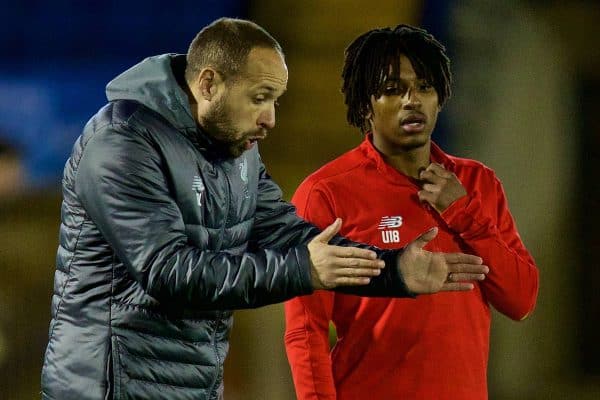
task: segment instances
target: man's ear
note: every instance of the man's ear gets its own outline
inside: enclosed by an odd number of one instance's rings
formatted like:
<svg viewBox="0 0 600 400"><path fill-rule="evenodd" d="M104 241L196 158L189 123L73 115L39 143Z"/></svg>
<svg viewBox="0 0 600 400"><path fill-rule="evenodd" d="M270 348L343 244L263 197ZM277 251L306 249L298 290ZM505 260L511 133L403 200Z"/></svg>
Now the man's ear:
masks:
<svg viewBox="0 0 600 400"><path fill-rule="evenodd" d="M373 130L373 121L372 116L373 118L373 114L372 110L369 110L365 116L364 119L364 128L366 128L371 131Z"/></svg>
<svg viewBox="0 0 600 400"><path fill-rule="evenodd" d="M377 99L376 99L375 95L371 95L370 99L370 103L371 104L367 105L367 111L364 118L366 122L372 123L373 113L373 104L375 103Z"/></svg>
<svg viewBox="0 0 600 400"><path fill-rule="evenodd" d="M373 113L372 107L368 107L367 112L364 117L365 122L369 124L370 127L372 125L372 121ZM374 96L372 96L370 101L374 101Z"/></svg>
<svg viewBox="0 0 600 400"><path fill-rule="evenodd" d="M217 93L219 85L221 81L221 76L213 69L208 67L201 70L198 76L197 81L199 85L200 95L206 100L210 101Z"/></svg>

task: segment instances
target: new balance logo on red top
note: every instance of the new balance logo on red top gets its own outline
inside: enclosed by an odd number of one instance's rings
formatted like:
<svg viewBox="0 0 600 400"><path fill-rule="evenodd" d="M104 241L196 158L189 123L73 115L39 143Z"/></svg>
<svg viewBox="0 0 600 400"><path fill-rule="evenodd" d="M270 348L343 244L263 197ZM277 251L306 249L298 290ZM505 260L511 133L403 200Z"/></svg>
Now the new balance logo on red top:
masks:
<svg viewBox="0 0 600 400"><path fill-rule="evenodd" d="M400 236L399 231L394 228L399 228L403 222L403 218L400 216L383 216L378 226L378 229L381 230L381 235L383 243L400 243Z"/></svg>
<svg viewBox="0 0 600 400"><path fill-rule="evenodd" d="M386 216L382 217L377 229L382 230L392 228L397 228L401 226L404 219L400 216Z"/></svg>

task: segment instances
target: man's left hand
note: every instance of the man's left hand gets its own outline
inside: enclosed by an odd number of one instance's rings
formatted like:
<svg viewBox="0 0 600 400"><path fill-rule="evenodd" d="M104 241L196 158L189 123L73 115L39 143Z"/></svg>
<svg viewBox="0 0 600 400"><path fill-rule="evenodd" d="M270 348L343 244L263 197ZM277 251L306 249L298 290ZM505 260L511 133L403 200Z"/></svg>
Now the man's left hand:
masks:
<svg viewBox="0 0 600 400"><path fill-rule="evenodd" d="M432 163L418 175L422 182L422 190L418 191L418 196L421 201L429 203L438 213L442 213L447 208L455 201L467 194L466 190L455 174L445 169L442 165L436 163Z"/></svg>

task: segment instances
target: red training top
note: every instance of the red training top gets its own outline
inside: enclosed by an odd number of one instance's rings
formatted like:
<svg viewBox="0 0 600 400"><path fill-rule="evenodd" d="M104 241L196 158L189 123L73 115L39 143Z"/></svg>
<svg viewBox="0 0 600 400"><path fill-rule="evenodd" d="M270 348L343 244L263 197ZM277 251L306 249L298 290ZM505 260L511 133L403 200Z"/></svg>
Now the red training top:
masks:
<svg viewBox="0 0 600 400"><path fill-rule="evenodd" d="M425 248L431 251L462 252L480 255L491 270L486 279L469 292L445 292L408 299L369 298L324 291L292 299L285 304L286 320L285 343L298 399L380 400L397 399L487 399L486 375L490 327L490 305L514 320L524 319L534 308L538 290L538 270L520 238L509 210L502 186L492 170L477 161L448 156L432 142L431 159L457 175L468 194L450 205L441 215L417 197L418 183L386 164L371 142L369 135L360 146L346 153L309 176L299 187L292 200L299 214L322 229L339 217L344 219L340 234L355 241L372 244L382 248L397 248L403 246L433 226L439 226L439 234ZM335 324L338 340L330 355L328 333L329 320Z"/></svg>

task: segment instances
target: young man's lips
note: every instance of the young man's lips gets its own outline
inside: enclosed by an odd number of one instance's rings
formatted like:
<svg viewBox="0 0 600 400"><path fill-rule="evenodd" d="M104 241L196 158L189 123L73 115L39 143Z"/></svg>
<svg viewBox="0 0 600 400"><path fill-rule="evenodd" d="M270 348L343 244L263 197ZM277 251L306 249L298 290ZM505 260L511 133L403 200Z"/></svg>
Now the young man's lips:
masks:
<svg viewBox="0 0 600 400"><path fill-rule="evenodd" d="M419 123L415 122L413 123L405 123L401 125L403 130L408 133L420 133L424 131L425 129L425 124L423 123Z"/></svg>
<svg viewBox="0 0 600 400"><path fill-rule="evenodd" d="M420 114L414 114L406 117L401 120L401 125L404 131L408 133L419 133L424 131L426 123L426 119L424 115Z"/></svg>
<svg viewBox="0 0 600 400"><path fill-rule="evenodd" d="M426 116L420 113L415 113L417 114L412 114L405 117L401 120L401 124L403 125L408 124L418 124L416 123L424 124L426 121Z"/></svg>

